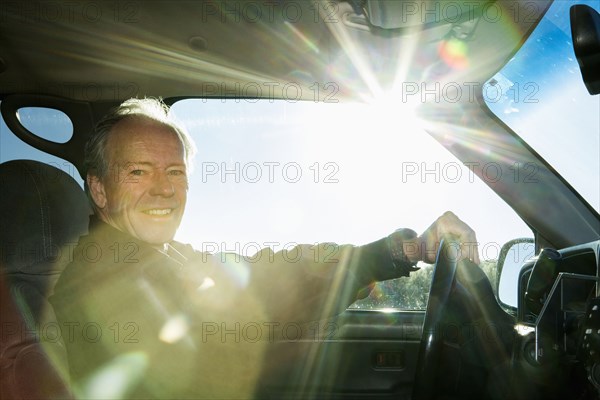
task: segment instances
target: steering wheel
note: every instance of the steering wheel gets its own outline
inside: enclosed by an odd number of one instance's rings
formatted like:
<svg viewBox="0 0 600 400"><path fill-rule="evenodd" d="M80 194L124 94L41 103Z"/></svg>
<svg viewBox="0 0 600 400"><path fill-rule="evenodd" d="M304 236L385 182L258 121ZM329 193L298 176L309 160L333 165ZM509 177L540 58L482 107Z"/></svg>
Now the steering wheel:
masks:
<svg viewBox="0 0 600 400"><path fill-rule="evenodd" d="M433 399L435 384L443 340L443 333L439 325L445 312L446 307L455 279L457 266L458 246L454 245L450 241L442 240L438 249L423 327L423 331L420 345L412 396L412 400L428 400Z"/></svg>

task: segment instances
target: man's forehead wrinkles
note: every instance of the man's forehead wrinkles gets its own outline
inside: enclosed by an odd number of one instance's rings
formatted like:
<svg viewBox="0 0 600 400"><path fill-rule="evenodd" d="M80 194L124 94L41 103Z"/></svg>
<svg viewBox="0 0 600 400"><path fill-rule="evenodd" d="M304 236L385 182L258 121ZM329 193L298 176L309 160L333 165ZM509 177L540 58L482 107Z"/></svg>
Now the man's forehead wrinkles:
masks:
<svg viewBox="0 0 600 400"><path fill-rule="evenodd" d="M166 143L166 147L158 148L155 144L144 141L131 143L126 146L119 146L116 150L111 160L113 164L127 165L128 164L135 164L159 167L167 167L180 165L184 166L185 164L182 153L178 147L177 151L172 153L167 150L172 146ZM174 149L178 146L172 145Z"/></svg>

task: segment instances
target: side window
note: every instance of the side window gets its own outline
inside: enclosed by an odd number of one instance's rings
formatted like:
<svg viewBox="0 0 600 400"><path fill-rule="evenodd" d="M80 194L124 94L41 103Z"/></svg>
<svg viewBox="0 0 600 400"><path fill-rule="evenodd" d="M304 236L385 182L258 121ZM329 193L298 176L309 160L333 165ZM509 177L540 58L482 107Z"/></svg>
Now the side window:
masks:
<svg viewBox="0 0 600 400"><path fill-rule="evenodd" d="M359 310L380 310L390 309L413 310L421 310L426 308L433 270L432 265L422 264L420 270L412 273L408 278L400 278L377 283L369 296L352 304L349 308Z"/></svg>
<svg viewBox="0 0 600 400"><path fill-rule="evenodd" d="M0 115L0 162L4 162L19 159L26 159L39 161L53 166L65 172L76 180L79 185L83 187L83 181L74 165L67 161L36 149L24 142L12 133L7 126L3 118ZM22 124L29 130L42 138L60 143L64 143L71 137L73 128L70 119L63 113L57 110L37 107L19 109L19 118Z"/></svg>

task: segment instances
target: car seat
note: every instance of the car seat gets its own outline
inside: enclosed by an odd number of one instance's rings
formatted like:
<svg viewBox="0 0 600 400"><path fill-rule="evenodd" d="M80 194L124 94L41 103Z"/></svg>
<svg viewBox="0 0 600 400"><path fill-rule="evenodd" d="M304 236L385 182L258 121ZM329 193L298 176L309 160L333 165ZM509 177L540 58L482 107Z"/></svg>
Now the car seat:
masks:
<svg viewBox="0 0 600 400"><path fill-rule="evenodd" d="M86 233L91 210L86 195L73 178L63 171L44 163L28 160L14 160L0 164L0 185L2 189L0 197L0 320L0 398L69 398L67 357L64 341L68 339L67 327L60 327L48 299L60 274L72 257L72 251L80 236Z"/></svg>

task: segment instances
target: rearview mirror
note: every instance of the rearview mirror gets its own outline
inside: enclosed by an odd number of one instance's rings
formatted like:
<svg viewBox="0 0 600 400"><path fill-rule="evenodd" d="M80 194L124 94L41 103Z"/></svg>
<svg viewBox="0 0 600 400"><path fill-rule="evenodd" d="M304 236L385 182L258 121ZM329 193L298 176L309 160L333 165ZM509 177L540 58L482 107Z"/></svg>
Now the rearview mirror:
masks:
<svg viewBox="0 0 600 400"><path fill-rule="evenodd" d="M498 297L501 303L510 307L516 308L518 304L518 279L519 273L524 262L533 257L535 253L535 246L533 238L520 238L511 240L503 245L499 255L497 271L498 277L497 281L498 283Z"/></svg>
<svg viewBox="0 0 600 400"><path fill-rule="evenodd" d="M588 91L592 95L600 94L600 14L590 6L578 4L571 7L570 12L570 16L572 39L574 51L581 70L583 80Z"/></svg>

